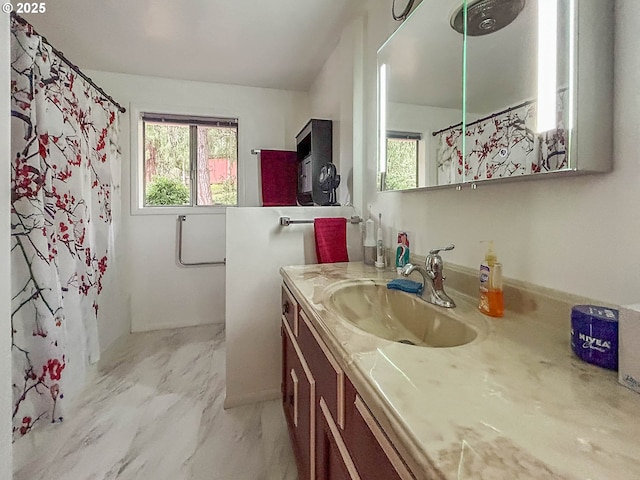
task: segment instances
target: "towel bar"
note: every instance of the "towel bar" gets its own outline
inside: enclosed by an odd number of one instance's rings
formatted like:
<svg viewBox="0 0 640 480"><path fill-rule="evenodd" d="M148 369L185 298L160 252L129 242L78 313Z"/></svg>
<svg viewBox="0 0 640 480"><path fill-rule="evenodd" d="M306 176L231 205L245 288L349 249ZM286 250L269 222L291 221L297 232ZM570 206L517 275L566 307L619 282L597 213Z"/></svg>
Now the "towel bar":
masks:
<svg viewBox="0 0 640 480"><path fill-rule="evenodd" d="M283 217L279 217L279 222L280 226L288 226L294 224L303 224L314 223L314 219L296 220L291 220L291 218L286 216L281 216ZM352 224L358 224L362 222L362 218L358 216L352 216L347 220Z"/></svg>
<svg viewBox="0 0 640 480"><path fill-rule="evenodd" d="M226 265L226 258L221 261L205 262L184 262L182 259L182 225L185 220L186 222L186 215L178 215L178 247L177 251L178 259L179 264L183 266L201 266L222 265Z"/></svg>

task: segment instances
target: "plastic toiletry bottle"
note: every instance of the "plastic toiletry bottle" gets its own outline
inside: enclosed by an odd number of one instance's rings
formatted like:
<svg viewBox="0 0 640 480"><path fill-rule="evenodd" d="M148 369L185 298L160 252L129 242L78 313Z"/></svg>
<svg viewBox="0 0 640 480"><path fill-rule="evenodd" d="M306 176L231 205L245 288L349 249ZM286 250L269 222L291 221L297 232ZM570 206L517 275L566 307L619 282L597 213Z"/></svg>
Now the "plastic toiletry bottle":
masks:
<svg viewBox="0 0 640 480"><path fill-rule="evenodd" d="M364 263L367 265L374 265L376 258L376 243L374 235L374 222L370 217L365 223L364 255Z"/></svg>
<svg viewBox="0 0 640 480"><path fill-rule="evenodd" d="M409 243L408 236L406 232L398 232L397 240L396 255L396 260L395 264L397 273L401 273L402 268L409 262L410 253L409 248Z"/></svg>
<svg viewBox="0 0 640 480"><path fill-rule="evenodd" d="M488 241L488 248L486 253L484 262L480 265L479 286L479 310L485 314L494 317L503 317L504 313L504 302L502 280L502 265L498 261L497 256L493 248L493 241Z"/></svg>
<svg viewBox="0 0 640 480"><path fill-rule="evenodd" d="M379 212L379 220L377 232L376 245L376 260L375 264L376 268L385 268L384 256L383 233L381 219L382 214Z"/></svg>

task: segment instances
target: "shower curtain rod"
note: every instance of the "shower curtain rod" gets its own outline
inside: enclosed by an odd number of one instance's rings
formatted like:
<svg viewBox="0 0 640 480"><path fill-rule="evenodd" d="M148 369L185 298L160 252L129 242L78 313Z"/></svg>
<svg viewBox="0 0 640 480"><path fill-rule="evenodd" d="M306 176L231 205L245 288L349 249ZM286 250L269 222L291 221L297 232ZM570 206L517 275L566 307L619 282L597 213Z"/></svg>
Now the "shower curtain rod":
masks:
<svg viewBox="0 0 640 480"><path fill-rule="evenodd" d="M23 25L28 26L33 30L33 32L41 37L43 42L50 46L53 52L74 71L98 91L102 96L116 107L121 113L125 113L126 109L123 107L109 95L90 78L85 74L75 65L65 57L63 53L55 48L43 35L40 35L30 23L22 17L14 12L11 12L11 17Z"/></svg>
<svg viewBox="0 0 640 480"><path fill-rule="evenodd" d="M490 119L510 112L528 105L535 103L535 100L530 100L517 105L509 107L499 112L491 114L487 116L474 121L466 125L468 127L476 124ZM462 125L462 122L458 123L432 133L432 136L435 136L439 134L454 128Z"/></svg>
<svg viewBox="0 0 640 480"><path fill-rule="evenodd" d="M531 104L536 102L536 99L533 99L514 106L509 107L499 112L488 115L485 117L477 120L466 125L467 127L495 117L523 107ZM462 122L456 124L432 133L432 136L435 136L446 131L451 129L462 125ZM558 93L563 93L567 91L569 87L562 87L558 89Z"/></svg>

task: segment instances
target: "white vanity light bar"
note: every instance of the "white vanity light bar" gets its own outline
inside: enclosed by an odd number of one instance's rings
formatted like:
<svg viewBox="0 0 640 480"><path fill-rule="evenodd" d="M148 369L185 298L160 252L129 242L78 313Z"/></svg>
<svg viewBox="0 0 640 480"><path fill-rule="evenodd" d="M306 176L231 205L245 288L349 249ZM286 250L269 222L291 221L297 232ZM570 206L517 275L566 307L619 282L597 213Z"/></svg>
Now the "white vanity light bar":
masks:
<svg viewBox="0 0 640 480"><path fill-rule="evenodd" d="M385 64L380 65L379 80L379 117L379 169L382 174L386 173L386 144L387 136L386 132L387 128L386 125L387 91L387 65Z"/></svg>
<svg viewBox="0 0 640 480"><path fill-rule="evenodd" d="M575 44L576 40L575 36L576 30L576 7L575 0L570 0L569 11L569 67L569 107L567 128L570 132L573 128L575 119L574 116L574 106L575 79L576 51Z"/></svg>
<svg viewBox="0 0 640 480"><path fill-rule="evenodd" d="M538 0L538 85L537 108L537 132L539 133L555 129L557 125L557 69L558 5L557 0Z"/></svg>

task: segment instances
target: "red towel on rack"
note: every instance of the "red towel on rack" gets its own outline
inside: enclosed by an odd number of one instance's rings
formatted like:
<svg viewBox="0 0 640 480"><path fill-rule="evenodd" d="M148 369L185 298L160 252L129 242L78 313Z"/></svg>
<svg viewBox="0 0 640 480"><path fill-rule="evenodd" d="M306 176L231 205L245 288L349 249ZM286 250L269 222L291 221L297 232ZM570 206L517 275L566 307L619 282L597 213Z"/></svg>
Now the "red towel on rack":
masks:
<svg viewBox="0 0 640 480"><path fill-rule="evenodd" d="M346 235L346 218L316 218L314 221L314 230L316 246L316 251L318 263L349 262L348 257Z"/></svg>
<svg viewBox="0 0 640 480"><path fill-rule="evenodd" d="M293 206L297 205L296 194L297 196L297 157L296 152L275 150L261 150L260 155L261 178L263 206Z"/></svg>

